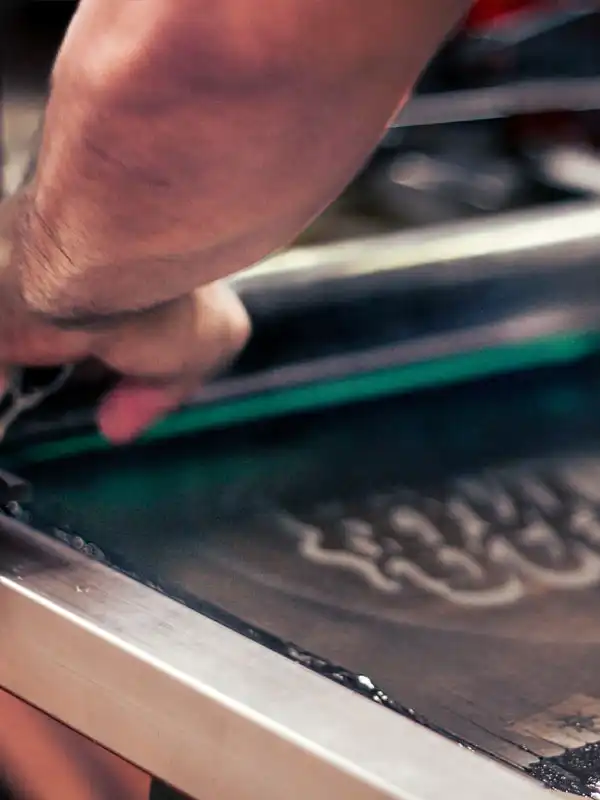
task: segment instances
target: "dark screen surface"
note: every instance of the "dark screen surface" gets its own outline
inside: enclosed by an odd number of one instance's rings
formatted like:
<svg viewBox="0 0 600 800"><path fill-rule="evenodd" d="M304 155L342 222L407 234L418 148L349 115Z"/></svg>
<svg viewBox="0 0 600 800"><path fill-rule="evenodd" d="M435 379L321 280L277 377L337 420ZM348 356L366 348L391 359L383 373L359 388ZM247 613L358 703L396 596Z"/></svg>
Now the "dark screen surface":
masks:
<svg viewBox="0 0 600 800"><path fill-rule="evenodd" d="M540 370L307 415L31 466L21 472L34 483L33 523L150 583L157 583L178 599L211 604L248 623L372 680L403 707L413 709L430 724L520 767L600 739L600 480L600 360L594 359L576 365ZM562 788L586 790L570 772Z"/></svg>

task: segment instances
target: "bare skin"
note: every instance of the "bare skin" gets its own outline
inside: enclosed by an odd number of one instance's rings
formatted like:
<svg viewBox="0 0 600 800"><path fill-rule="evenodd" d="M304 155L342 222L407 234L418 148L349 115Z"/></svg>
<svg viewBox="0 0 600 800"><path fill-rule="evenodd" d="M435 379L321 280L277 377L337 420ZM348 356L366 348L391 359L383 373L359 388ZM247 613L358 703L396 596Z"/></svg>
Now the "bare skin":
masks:
<svg viewBox="0 0 600 800"><path fill-rule="evenodd" d="M241 304L219 281L287 244L342 191L377 144L389 120L436 49L471 4L466 0L376 0L375 5L359 0L219 0L82 0L55 66L40 158L35 179L11 209L4 209L11 250L0 267L0 364L61 363L93 355L124 374L123 382L99 411L100 427L110 439L124 442L182 401L190 389L233 356L246 342L250 326Z"/></svg>
<svg viewBox="0 0 600 800"><path fill-rule="evenodd" d="M4 691L0 690L0 718L3 723L0 727L0 769L4 778L9 780L18 797L25 797L29 800L147 800L150 788L149 776Z"/></svg>

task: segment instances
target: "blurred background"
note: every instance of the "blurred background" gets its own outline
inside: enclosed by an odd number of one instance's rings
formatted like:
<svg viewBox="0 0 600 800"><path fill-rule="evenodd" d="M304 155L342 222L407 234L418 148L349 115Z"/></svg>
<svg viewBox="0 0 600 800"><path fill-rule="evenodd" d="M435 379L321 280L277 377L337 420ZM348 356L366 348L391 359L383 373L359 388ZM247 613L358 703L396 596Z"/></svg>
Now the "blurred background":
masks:
<svg viewBox="0 0 600 800"><path fill-rule="evenodd" d="M593 0L478 0L461 30L446 44L423 77L416 95L365 168L342 198L301 237L303 242L323 241L473 217L600 193L600 161L597 149L600 132L600 14ZM66 0L36 0L22 3L11 15L4 44L3 149L3 192L12 192L21 179L46 96L47 80L56 51L77 4Z"/></svg>

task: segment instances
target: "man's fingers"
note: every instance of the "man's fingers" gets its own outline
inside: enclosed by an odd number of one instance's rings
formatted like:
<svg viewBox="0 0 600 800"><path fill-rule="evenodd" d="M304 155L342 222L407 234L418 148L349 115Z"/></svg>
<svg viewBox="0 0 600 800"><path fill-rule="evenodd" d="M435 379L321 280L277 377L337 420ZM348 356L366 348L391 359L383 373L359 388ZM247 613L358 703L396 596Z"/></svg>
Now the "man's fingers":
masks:
<svg viewBox="0 0 600 800"><path fill-rule="evenodd" d="M198 290L192 295L162 308L143 315L126 324L98 344L95 353L108 366L127 376L105 399L98 413L98 423L103 434L112 441L120 443L132 439L153 423L180 405L199 383L223 367L237 355L247 341L250 329L248 317L239 299L224 285L214 284Z"/></svg>
<svg viewBox="0 0 600 800"><path fill-rule="evenodd" d="M98 412L98 425L103 435L110 441L116 444L126 443L137 436L171 411L176 410L189 394L189 388L178 385L156 386L148 385L138 379L125 378L104 400Z"/></svg>
<svg viewBox="0 0 600 800"><path fill-rule="evenodd" d="M239 298L224 284L212 284L168 305L143 314L112 330L106 338L99 337L94 346L94 354L110 367L123 374L159 383L189 377L198 379L212 373L237 354L247 341L250 328L247 314Z"/></svg>
<svg viewBox="0 0 600 800"><path fill-rule="evenodd" d="M0 204L0 362L0 398L7 383L7 374L1 363L41 366L76 362L92 357L125 376L120 384L103 402L98 415L100 428L109 439L116 442L128 441L161 417L180 405L198 384L230 361L244 345L249 334L249 321L241 302L226 286L216 284L203 287L189 296L142 314L104 331L91 328L87 330L63 330L32 316L23 303L16 279L10 275L13 220L19 197Z"/></svg>

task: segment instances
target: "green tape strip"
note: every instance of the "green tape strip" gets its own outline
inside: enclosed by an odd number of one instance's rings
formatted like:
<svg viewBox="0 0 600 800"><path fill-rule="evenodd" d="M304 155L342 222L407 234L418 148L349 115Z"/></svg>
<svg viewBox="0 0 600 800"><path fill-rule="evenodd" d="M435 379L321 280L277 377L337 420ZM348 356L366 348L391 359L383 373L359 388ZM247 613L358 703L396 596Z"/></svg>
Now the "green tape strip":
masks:
<svg viewBox="0 0 600 800"><path fill-rule="evenodd" d="M409 392L419 389L438 387L509 372L523 370L546 365L572 362L600 351L600 334L580 334L559 335L542 340L501 347L364 374L354 375L341 379L286 389L215 404L185 408L158 424L139 439L140 443L171 438L195 432L306 411ZM11 467L111 449L111 445L97 433L84 436L71 437L60 441L28 445L9 457Z"/></svg>

